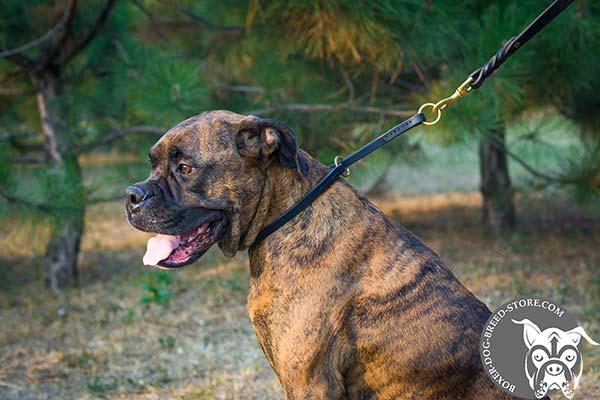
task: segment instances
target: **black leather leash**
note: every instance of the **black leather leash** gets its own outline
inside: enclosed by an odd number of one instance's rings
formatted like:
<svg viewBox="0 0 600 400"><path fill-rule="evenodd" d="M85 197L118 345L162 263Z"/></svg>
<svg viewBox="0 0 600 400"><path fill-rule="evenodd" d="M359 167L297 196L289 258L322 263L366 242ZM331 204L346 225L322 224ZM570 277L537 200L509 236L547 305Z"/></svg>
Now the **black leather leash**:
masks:
<svg viewBox="0 0 600 400"><path fill-rule="evenodd" d="M314 188L307 192L302 199L297 202L274 221L259 232L255 240L254 245L258 243L285 224L308 206L335 182L340 175L347 173L349 166L355 163L393 139L406 132L410 129L425 121L425 114L419 113L397 125L348 156L342 159L337 158L335 165L326 175L321 178Z"/></svg>
<svg viewBox="0 0 600 400"><path fill-rule="evenodd" d="M490 60L481 67L471 73L469 77L473 79L469 86L473 89L479 88L483 83L494 71L498 69L507 58L514 53L547 25L570 5L575 1L573 0L556 0L549 6L517 36L510 39L504 44Z"/></svg>
<svg viewBox="0 0 600 400"><path fill-rule="evenodd" d="M342 175L349 175L349 167L395 138L420 124L433 125L440 120L442 111L472 90L480 87L486 79L498 69L507 58L515 52L540 31L570 5L575 0L556 0L547 8L528 26L517 36L510 39L498 50L496 54L481 67L471 73L466 81L458 87L453 95L436 103L426 103L421 106L416 114L400 123L345 158L337 157L333 166L327 174L320 179L318 183L297 202L271 223L262 229L258 234L252 246L256 245L292 219L307 207L324 192ZM425 115L422 111L428 106L432 107L432 111L437 113L435 120L431 122L427 121Z"/></svg>

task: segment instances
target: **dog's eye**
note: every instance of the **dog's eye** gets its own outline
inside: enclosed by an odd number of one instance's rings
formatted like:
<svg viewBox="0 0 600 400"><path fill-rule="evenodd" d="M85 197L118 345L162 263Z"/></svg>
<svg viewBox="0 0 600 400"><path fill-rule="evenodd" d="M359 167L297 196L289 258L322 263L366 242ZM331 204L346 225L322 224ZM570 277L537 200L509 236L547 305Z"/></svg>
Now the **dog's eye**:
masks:
<svg viewBox="0 0 600 400"><path fill-rule="evenodd" d="M541 350L537 349L539 350L535 350L532 355L533 360L537 362L541 362L545 357L545 353Z"/></svg>
<svg viewBox="0 0 600 400"><path fill-rule="evenodd" d="M576 359L576 355L575 351L569 349L564 352L563 357L567 362L571 362L575 360Z"/></svg>
<svg viewBox="0 0 600 400"><path fill-rule="evenodd" d="M193 169L194 168L186 164L181 163L181 164L178 165L177 171L182 174L185 175L191 173Z"/></svg>

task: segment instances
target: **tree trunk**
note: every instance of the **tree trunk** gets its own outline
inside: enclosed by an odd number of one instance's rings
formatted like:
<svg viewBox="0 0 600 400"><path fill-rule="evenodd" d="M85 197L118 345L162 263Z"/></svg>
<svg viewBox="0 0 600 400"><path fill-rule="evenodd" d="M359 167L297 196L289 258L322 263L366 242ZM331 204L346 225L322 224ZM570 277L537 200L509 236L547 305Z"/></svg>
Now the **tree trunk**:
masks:
<svg viewBox="0 0 600 400"><path fill-rule="evenodd" d="M515 211L513 201L513 195L506 154L503 150L505 145L505 133L504 128L498 130L492 131L480 141L480 162L481 184L481 192L483 196L483 219L485 224L491 228L497 234L507 233L515 229L516 223Z"/></svg>
<svg viewBox="0 0 600 400"><path fill-rule="evenodd" d="M56 198L57 206L54 215L50 238L47 246L45 258L45 275L46 281L56 295L62 297L61 287L68 283L77 283L78 278L77 261L83 227L84 207L84 197L81 168L76 154L71 154L71 145L68 131L66 125L66 116L65 105L61 96L62 92L60 72L44 70L35 77L37 103L43 132L45 137L45 151L51 164L52 178L52 187L48 188L51 197Z"/></svg>
<svg viewBox="0 0 600 400"><path fill-rule="evenodd" d="M52 226L51 235L46 249L45 262L45 279L50 288L57 296L62 297L62 293L61 288L68 283L76 284L78 281L78 274L77 263L83 226L83 209L80 211L70 212Z"/></svg>

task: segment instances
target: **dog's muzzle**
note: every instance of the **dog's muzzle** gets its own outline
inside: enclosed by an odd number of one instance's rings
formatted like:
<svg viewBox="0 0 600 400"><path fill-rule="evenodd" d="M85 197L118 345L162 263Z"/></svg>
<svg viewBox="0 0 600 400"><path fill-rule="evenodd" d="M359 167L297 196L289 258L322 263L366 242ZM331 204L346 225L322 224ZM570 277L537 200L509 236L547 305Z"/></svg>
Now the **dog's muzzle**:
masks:
<svg viewBox="0 0 600 400"><path fill-rule="evenodd" d="M574 376L571 370L559 359L551 358L539 368L536 375L535 384L535 394L537 398L541 398L547 395L548 392L554 390L560 390L569 399L573 397L574 393Z"/></svg>

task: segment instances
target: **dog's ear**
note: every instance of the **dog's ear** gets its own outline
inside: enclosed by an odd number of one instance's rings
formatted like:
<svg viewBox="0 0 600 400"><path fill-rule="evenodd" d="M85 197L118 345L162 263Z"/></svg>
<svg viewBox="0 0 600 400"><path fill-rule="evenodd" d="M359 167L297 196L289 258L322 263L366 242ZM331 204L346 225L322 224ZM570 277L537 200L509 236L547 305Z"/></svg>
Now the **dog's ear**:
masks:
<svg viewBox="0 0 600 400"><path fill-rule="evenodd" d="M524 342L529 350L530 349L538 335L542 332L537 325L528 319L524 319L520 321L517 321L513 319L512 320L513 323L523 325L523 336Z"/></svg>
<svg viewBox="0 0 600 400"><path fill-rule="evenodd" d="M277 156L282 165L292 168L298 169L303 175L307 175L308 171L308 165L298 151L295 134L286 124L275 120L256 117L251 115L246 117L236 124L237 131L236 145L241 155L247 157L253 157L263 162L269 162Z"/></svg>
<svg viewBox="0 0 600 400"><path fill-rule="evenodd" d="M572 340L576 347L579 344L581 337L584 337L590 344L595 345L600 345L600 344L596 342L589 336L587 334L583 328L578 326L579 327L574 328L569 331L565 332L569 338L570 339Z"/></svg>

